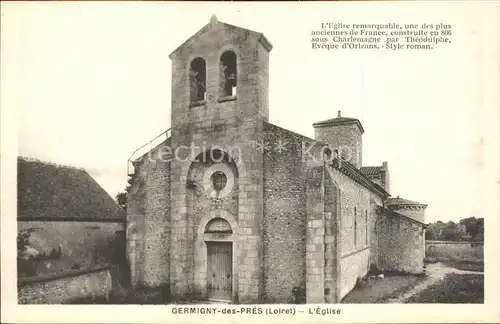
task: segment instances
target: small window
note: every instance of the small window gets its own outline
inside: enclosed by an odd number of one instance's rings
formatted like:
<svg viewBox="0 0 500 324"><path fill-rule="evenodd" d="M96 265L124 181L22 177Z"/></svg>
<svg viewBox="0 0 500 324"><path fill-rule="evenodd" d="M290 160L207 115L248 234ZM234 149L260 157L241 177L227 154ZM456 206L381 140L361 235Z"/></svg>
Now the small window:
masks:
<svg viewBox="0 0 500 324"><path fill-rule="evenodd" d="M237 63L236 54L231 51L226 51L221 55L220 62L220 84L221 94L223 97L232 96L236 96L237 78Z"/></svg>
<svg viewBox="0 0 500 324"><path fill-rule="evenodd" d="M227 182L227 176L221 171L217 171L212 174L211 179L214 187L217 191L221 191L226 186Z"/></svg>
<svg viewBox="0 0 500 324"><path fill-rule="evenodd" d="M206 63L204 59L200 58L195 58L191 63L189 74L190 80L190 98L191 102L195 102L202 101L206 99Z"/></svg>

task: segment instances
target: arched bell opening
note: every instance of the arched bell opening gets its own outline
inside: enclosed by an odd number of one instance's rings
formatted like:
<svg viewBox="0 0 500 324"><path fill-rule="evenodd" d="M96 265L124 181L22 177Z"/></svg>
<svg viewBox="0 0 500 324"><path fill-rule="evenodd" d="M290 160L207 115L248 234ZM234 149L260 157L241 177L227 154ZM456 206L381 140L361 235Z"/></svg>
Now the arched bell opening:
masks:
<svg viewBox="0 0 500 324"><path fill-rule="evenodd" d="M190 101L193 102L201 101L206 99L206 63L204 59L200 57L193 59L190 65L189 73L190 83Z"/></svg>
<svg viewBox="0 0 500 324"><path fill-rule="evenodd" d="M220 86L221 92L221 96L236 96L237 84L237 59L236 54L232 51L226 51L221 55L220 62L220 79L221 81Z"/></svg>

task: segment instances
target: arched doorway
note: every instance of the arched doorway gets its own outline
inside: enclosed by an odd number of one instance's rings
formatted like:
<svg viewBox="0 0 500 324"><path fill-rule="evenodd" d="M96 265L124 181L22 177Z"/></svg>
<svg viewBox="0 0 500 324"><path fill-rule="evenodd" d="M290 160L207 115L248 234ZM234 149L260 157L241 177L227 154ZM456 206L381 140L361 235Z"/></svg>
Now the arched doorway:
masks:
<svg viewBox="0 0 500 324"><path fill-rule="evenodd" d="M217 217L209 221L205 228L204 234L206 238L207 254L207 291L209 300L231 301L233 294L233 243L230 239L233 233L231 226L227 220Z"/></svg>
<svg viewBox="0 0 500 324"><path fill-rule="evenodd" d="M238 272L239 229L237 220L239 207L239 186L238 182L240 170L245 170L242 161L239 157L234 158L228 153L216 148L212 148L196 155L187 172L186 185L187 185L186 210L196 230L194 234L193 286L192 293L197 298L223 302L238 302Z"/></svg>

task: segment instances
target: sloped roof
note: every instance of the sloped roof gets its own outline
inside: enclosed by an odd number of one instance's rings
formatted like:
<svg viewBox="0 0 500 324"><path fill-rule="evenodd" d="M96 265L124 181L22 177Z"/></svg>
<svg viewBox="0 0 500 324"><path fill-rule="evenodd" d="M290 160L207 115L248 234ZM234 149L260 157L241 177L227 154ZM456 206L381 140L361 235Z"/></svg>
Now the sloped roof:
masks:
<svg viewBox="0 0 500 324"><path fill-rule="evenodd" d="M415 217L411 217L407 215L405 215L396 211L388 209L385 209L384 211L385 215L396 217L404 218L419 223L423 225L425 225L425 222Z"/></svg>
<svg viewBox="0 0 500 324"><path fill-rule="evenodd" d="M172 58L174 54L180 50L184 46L189 43L192 39L197 37L202 34L209 31L211 29L216 25L220 25L228 29L233 30L237 30L247 32L258 37L260 43L269 51L271 51L273 47L270 41L265 37L263 33L247 29L222 22L218 21L218 20L214 13L211 18L209 23L207 24L194 34L186 40L172 52L169 56L169 58Z"/></svg>
<svg viewBox="0 0 500 324"><path fill-rule="evenodd" d="M342 166L339 171L347 175L352 179L357 182L363 185L374 192L378 192L380 196L389 197L390 195L383 187L376 183L372 181L369 177L363 173L353 165L346 161L342 161Z"/></svg>
<svg viewBox="0 0 500 324"><path fill-rule="evenodd" d="M356 124L359 128L362 134L363 132L364 134L364 129L361 124L361 123L358 119L354 118L346 117L342 117L340 111L338 111L338 116L335 118L324 120L319 122L313 123L313 127L337 126L342 125L347 125Z"/></svg>
<svg viewBox="0 0 500 324"><path fill-rule="evenodd" d="M388 197L390 195L381 186L375 183L365 175L358 169L347 161L342 161L342 167L338 170L349 177L349 178L363 186L369 190L379 195L384 197ZM312 142L323 146L327 144L320 141L314 140L306 136L296 133L284 128L280 127L268 122L264 122L264 126L266 131L280 131L289 133L291 136Z"/></svg>
<svg viewBox="0 0 500 324"><path fill-rule="evenodd" d="M400 198L399 196L395 198L391 198L387 199L386 204L387 205L425 205L418 202L409 200L408 199Z"/></svg>
<svg viewBox="0 0 500 324"><path fill-rule="evenodd" d="M360 168L360 171L367 176L372 176L381 175L379 174L383 171L383 167L381 166L364 166Z"/></svg>
<svg viewBox="0 0 500 324"><path fill-rule="evenodd" d="M85 170L72 167L59 165L20 157L18 161L18 219L25 220L82 220L125 221L125 213L114 200Z"/></svg>

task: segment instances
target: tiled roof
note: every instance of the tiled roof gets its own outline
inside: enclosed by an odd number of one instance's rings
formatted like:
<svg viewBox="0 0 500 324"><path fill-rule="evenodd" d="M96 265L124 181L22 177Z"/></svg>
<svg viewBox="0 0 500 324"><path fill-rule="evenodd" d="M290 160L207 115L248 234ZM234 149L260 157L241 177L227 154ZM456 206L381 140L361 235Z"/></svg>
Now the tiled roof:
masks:
<svg viewBox="0 0 500 324"><path fill-rule="evenodd" d="M364 133L364 130L362 126L360 121L358 119L347 117L341 117L340 114L340 110L339 113L338 117L314 123L313 122L313 127L332 126L344 125L357 124L361 131L361 133Z"/></svg>
<svg viewBox="0 0 500 324"><path fill-rule="evenodd" d="M385 215L396 217L399 217L411 220L419 223L423 225L425 225L425 223L421 220L415 217L411 217L395 211L389 209L385 209L384 211Z"/></svg>
<svg viewBox="0 0 500 324"><path fill-rule="evenodd" d="M22 158L18 158L18 219L25 220L86 220L125 221L125 213L114 200L85 170L67 166L62 166L50 163Z"/></svg>
<svg viewBox="0 0 500 324"><path fill-rule="evenodd" d="M380 175L383 169L382 166L364 166L360 168L360 171L364 174L370 177L371 176Z"/></svg>
<svg viewBox="0 0 500 324"><path fill-rule="evenodd" d="M350 178L366 187L367 188L380 194L383 196L388 197L389 195L384 188L377 184L372 181L368 176L363 173L353 165L346 161L341 161L341 167L339 171L349 176Z"/></svg>
<svg viewBox="0 0 500 324"><path fill-rule="evenodd" d="M391 198L387 199L386 205L424 205L418 202L406 199L398 197L394 198Z"/></svg>
<svg viewBox="0 0 500 324"><path fill-rule="evenodd" d="M340 123L347 122L354 122L359 121L358 119L347 117L339 117L335 118L329 119L326 120L314 123L315 125L320 124Z"/></svg>

